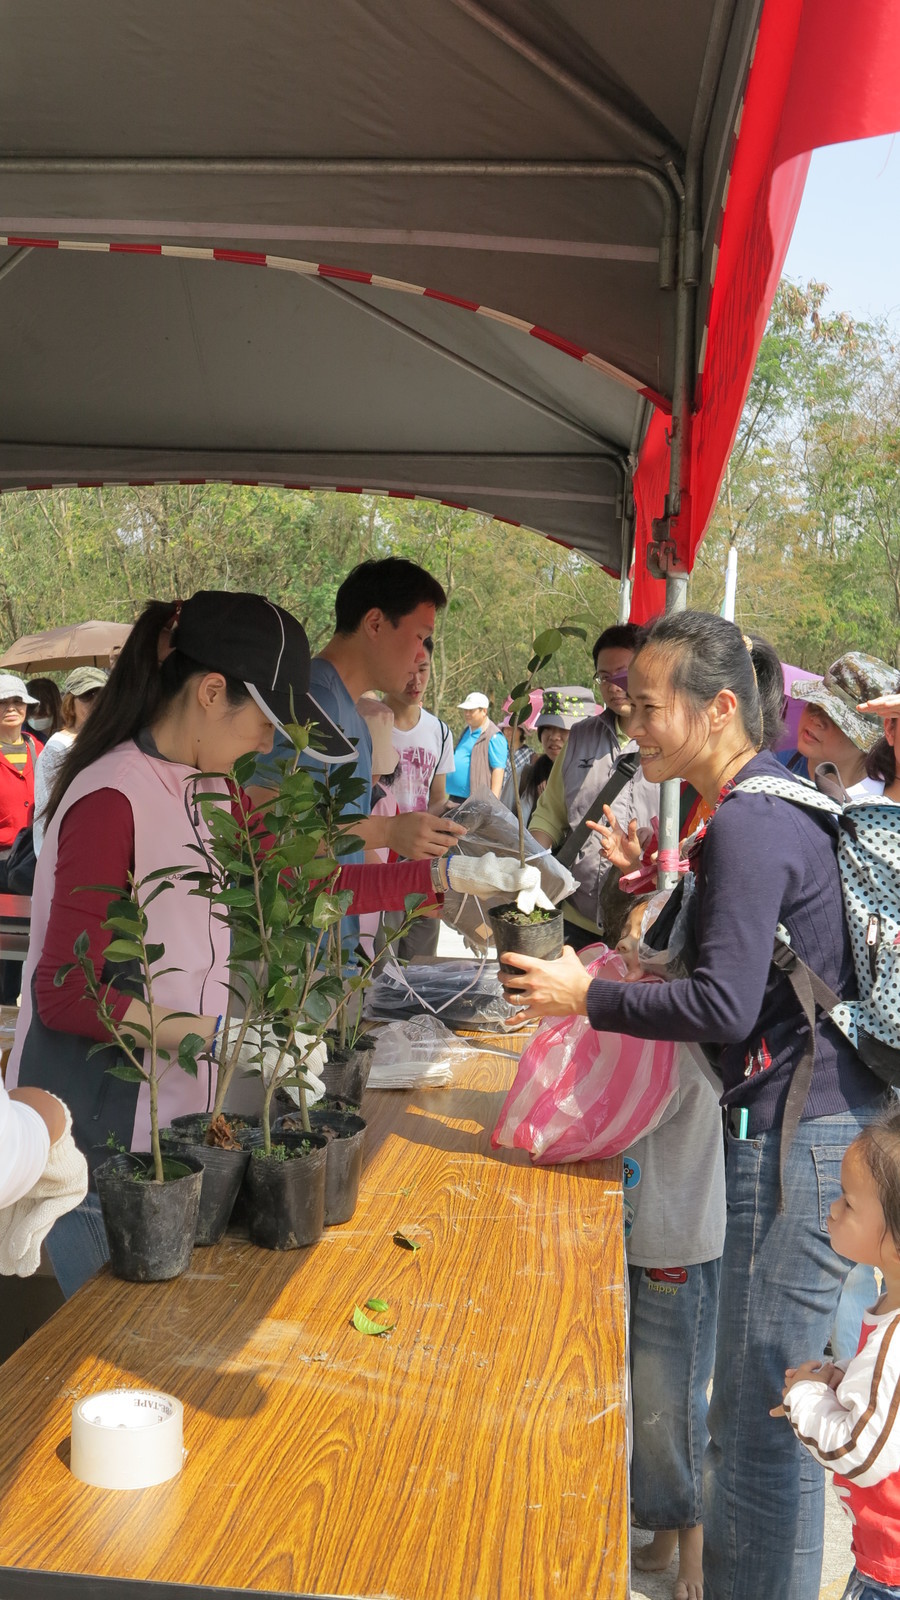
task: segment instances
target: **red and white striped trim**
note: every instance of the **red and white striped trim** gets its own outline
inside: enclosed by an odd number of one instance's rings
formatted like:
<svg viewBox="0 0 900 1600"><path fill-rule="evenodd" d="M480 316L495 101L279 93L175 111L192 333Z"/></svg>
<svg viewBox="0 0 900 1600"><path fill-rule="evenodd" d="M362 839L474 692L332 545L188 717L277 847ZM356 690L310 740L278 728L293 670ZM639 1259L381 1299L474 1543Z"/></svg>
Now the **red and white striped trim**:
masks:
<svg viewBox="0 0 900 1600"><path fill-rule="evenodd" d="M57 250L109 254L130 254L198 261L223 261L232 264L265 267L304 276L315 276L384 289L439 301L504 324L535 338L652 400L668 411L671 403L642 386L639 380L564 337L519 317L437 290L363 271L256 252L163 244L53 239L13 235L0 236L0 248Z"/></svg>
<svg viewBox="0 0 900 1600"><path fill-rule="evenodd" d="M175 484L182 486L199 486L214 484L239 487L278 488L300 492L370 495L391 499L427 501L451 509L481 516L487 521L514 528L523 528L567 550L576 549L572 544L515 520L486 512L480 508L456 500L442 499L416 491L375 489L359 486L303 483L285 479L253 479L212 476L214 477L123 479L114 477L86 480L69 478L52 481L0 486L0 494L40 492L53 489L97 489L107 487L163 487Z"/></svg>

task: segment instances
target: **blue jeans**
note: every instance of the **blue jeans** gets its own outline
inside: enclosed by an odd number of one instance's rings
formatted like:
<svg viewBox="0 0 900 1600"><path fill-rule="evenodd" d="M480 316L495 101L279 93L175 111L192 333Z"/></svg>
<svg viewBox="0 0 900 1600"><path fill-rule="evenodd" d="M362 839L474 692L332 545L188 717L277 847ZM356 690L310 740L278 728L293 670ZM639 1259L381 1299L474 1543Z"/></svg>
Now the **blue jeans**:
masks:
<svg viewBox="0 0 900 1600"><path fill-rule="evenodd" d="M65 1297L69 1298L109 1260L109 1248L97 1193L89 1192L83 1201L71 1211L57 1219L46 1238L46 1249L59 1285Z"/></svg>
<svg viewBox="0 0 900 1600"><path fill-rule="evenodd" d="M677 1283L677 1273L655 1281L643 1267L628 1267L631 1303L630 1330L633 1418L633 1450L631 1480L632 1514L637 1525L651 1530L691 1528L702 1522L702 1462L707 1440L707 1389L713 1370L720 1260L682 1268L686 1281Z"/></svg>
<svg viewBox="0 0 900 1600"><path fill-rule="evenodd" d="M900 1586L891 1586L861 1575L855 1567L849 1578L842 1600L900 1600Z"/></svg>
<svg viewBox="0 0 900 1600"><path fill-rule="evenodd" d="M879 1295L874 1268L864 1264L854 1264L844 1283L831 1334L832 1352L836 1360L852 1359L857 1353L864 1312L874 1305Z"/></svg>
<svg viewBox="0 0 900 1600"><path fill-rule="evenodd" d="M704 1600L813 1600L819 1595L824 1523L824 1473L799 1443L786 1420L769 1418L769 1409L780 1403L785 1368L824 1354L848 1264L832 1251L826 1229L827 1214L840 1191L840 1166L845 1149L882 1108L878 1101L856 1110L800 1123L785 1165L785 1214L777 1215L780 1127L750 1140L728 1139L726 1162L727 1234L722 1264L715 1373L708 1422L710 1440L704 1463Z"/></svg>

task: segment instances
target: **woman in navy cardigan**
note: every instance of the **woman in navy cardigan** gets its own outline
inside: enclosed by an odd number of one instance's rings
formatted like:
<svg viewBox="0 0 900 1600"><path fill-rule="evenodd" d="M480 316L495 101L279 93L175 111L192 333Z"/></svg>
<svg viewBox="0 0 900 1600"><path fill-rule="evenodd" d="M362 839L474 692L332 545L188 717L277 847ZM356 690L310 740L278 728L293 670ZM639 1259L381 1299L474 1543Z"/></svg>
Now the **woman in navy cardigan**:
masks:
<svg viewBox="0 0 900 1600"><path fill-rule="evenodd" d="M728 1223L722 1267L717 1350L704 1476L705 1600L814 1600L820 1588L825 1476L787 1430L776 1433L767 1413L780 1399L784 1371L800 1349L825 1350L847 1265L831 1251L825 1224L830 1206L840 1191L840 1162L846 1147L878 1110L883 1089L840 1032L820 1014L816 1022L812 1084L784 1161L782 1210L782 1122L791 1079L804 1053L808 1030L787 979L770 963L777 926L783 925L797 954L844 999L857 991L836 858L835 819L765 794L734 794L735 783L765 773L785 780L785 770L765 748L765 699L748 646L734 624L702 613L686 612L663 618L650 629L629 670L629 697L635 708L627 730L640 746L644 774L652 783L680 777L693 785L714 811L693 863L696 876L696 959L690 976L662 985L635 985L590 978L571 949L554 963L507 955L523 974L506 985L509 999L524 1001L531 1016L585 1013L596 1030L704 1044L714 1049L726 1119Z"/></svg>

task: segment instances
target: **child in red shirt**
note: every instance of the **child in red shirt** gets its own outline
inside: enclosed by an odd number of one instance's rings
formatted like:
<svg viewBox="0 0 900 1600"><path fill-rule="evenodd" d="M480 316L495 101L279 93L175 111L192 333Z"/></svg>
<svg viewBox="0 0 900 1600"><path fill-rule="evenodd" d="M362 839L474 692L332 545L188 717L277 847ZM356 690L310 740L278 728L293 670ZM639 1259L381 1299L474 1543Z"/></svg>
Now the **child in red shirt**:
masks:
<svg viewBox="0 0 900 1600"><path fill-rule="evenodd" d="M843 1600L876 1600L900 1596L900 1110L893 1109L861 1134L847 1149L841 1168L842 1195L830 1208L828 1227L833 1248L846 1259L878 1268L884 1277L884 1294L864 1317L859 1349L855 1358L841 1363L813 1360L787 1371L782 1406L773 1409L772 1416L786 1416L800 1441L822 1465L835 1473L834 1486L853 1524L852 1545L855 1563Z"/></svg>

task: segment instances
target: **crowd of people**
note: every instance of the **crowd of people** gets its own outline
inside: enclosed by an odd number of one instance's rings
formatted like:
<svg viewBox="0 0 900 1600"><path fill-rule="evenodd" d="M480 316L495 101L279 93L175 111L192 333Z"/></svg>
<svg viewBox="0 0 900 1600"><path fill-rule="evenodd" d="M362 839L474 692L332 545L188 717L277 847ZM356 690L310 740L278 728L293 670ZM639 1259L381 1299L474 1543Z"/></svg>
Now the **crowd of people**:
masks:
<svg viewBox="0 0 900 1600"><path fill-rule="evenodd" d="M412 562L365 561L338 589L333 637L313 660L298 620L263 597L211 591L145 609L110 674L77 667L62 686L0 675L0 854L9 859L23 829L34 825L32 935L6 1097L0 1097L0 1141L20 1124L14 1176L0 1191L27 1235L28 1173L38 1194L54 1148L63 1153L47 1250L66 1294L107 1259L102 1219L85 1174L103 1156L110 1126L127 1149L146 1142L144 1089L108 1075L103 1029L76 968L60 988L55 975L82 929L118 1020L147 1023L147 1008L103 963L107 892L72 894L83 884L121 885L202 848L205 823L184 803L185 785L255 754L254 784L224 802L263 808L271 802L292 719L313 729L304 763L352 762L360 789L345 818L358 850L342 858L339 885L354 894L344 938L355 943L359 915L399 912L413 891L438 915L450 888L509 897L536 884L536 869L467 857L455 807L477 792L511 805L513 767L535 846L568 862L576 886L564 906L565 952L552 963L507 953L506 997L532 1018L586 1015L595 1030L679 1043L681 1083L661 1125L624 1154L624 1199L631 1306L634 1520L654 1533L642 1562L663 1569L679 1551L673 1600L812 1600L819 1594L825 1466L837 1468L853 1517L857 1569L847 1595L900 1595L900 1355L900 1118L884 1081L820 1005L811 1029L785 968L772 958L779 939L844 1003L856 999L856 975L838 864L839 813L792 802L825 772L842 801L900 802L895 750L900 703L900 672L856 651L792 690L803 706L795 748L783 750L784 681L776 650L719 618L685 611L644 629L607 627L593 646L594 686L548 686L526 729L501 729L481 688L465 696L461 738L425 707L435 626L447 599L439 582ZM157 1000L160 1045L174 1050L187 1032L213 1043L226 980L227 942L200 899L178 890L150 907L148 937L164 943L174 968ZM682 852L693 891L681 975L644 983L647 928L661 905L645 893L655 869L661 784L681 783ZM207 1108L210 1084L172 1073L163 1116ZM598 941L616 947L626 966L622 981L590 976L586 963ZM422 920L404 956L433 954L438 917ZM34 1258L35 1240L5 1256L4 1210L0 1210L0 1270Z"/></svg>

